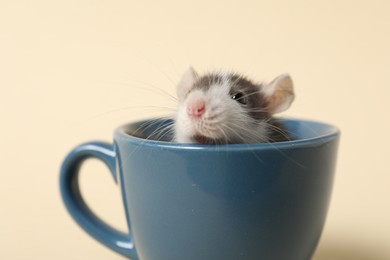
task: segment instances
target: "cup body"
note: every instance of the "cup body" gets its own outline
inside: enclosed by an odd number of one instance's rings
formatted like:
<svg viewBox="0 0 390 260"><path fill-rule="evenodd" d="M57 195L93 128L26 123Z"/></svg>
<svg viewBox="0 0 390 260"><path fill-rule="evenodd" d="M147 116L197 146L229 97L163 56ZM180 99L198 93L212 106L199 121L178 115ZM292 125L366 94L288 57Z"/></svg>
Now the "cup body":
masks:
<svg viewBox="0 0 390 260"><path fill-rule="evenodd" d="M339 131L334 127L323 123L293 119L284 121L295 141L266 144L203 145L182 144L144 139L171 122L165 119L156 119L155 123L136 122L120 127L115 131L114 146L119 181L131 239L138 258L142 260L214 260L218 259L273 260L297 260L310 259L315 249L323 228L330 199L332 188L339 136Z"/></svg>

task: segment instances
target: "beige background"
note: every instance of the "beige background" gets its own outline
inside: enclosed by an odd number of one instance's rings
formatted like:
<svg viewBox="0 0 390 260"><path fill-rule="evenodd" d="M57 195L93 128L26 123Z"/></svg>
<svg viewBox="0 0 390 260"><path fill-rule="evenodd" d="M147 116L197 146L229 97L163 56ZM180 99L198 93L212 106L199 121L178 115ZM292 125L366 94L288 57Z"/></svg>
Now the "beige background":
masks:
<svg viewBox="0 0 390 260"><path fill-rule="evenodd" d="M173 111L175 103L159 89L174 94L175 83L187 65L191 64L200 71L221 68L233 69L244 73L259 81L269 80L283 72L290 72L295 82L297 98L291 109L283 115L320 120L338 125L343 132L333 196L325 230L313 260L390 260L390 182L389 171L390 53L390 6L389 1L286 1L128 1L4 1L0 2L0 118L1 122L0 157L0 259L123 259L94 241L77 226L64 210L58 191L58 170L63 157L75 144L94 139L110 141L113 129L124 122L156 115L164 115ZM125 230L125 222L119 194L105 167L100 162L90 161L83 167L82 187L86 197L96 211L108 221Z"/></svg>

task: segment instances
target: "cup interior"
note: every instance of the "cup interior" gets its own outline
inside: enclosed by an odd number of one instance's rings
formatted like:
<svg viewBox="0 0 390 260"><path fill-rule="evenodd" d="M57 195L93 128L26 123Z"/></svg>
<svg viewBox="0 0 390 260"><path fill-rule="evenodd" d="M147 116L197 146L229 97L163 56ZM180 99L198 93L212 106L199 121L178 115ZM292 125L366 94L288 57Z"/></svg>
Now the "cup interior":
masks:
<svg viewBox="0 0 390 260"><path fill-rule="evenodd" d="M117 132L120 132L121 134L130 138L141 139L142 142L154 142L173 143L174 138L174 120L167 118L156 118L154 119L144 120L127 124L119 128ZM290 141L277 143L291 144L305 142L312 142L318 140L335 137L340 133L336 126L316 121L297 119L280 119L287 129L292 140Z"/></svg>

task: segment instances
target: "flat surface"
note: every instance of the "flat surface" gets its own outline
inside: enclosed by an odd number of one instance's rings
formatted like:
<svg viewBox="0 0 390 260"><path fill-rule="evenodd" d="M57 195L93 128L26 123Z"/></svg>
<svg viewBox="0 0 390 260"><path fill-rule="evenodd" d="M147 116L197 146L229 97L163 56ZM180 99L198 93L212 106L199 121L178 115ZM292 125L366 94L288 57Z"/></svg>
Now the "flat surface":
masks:
<svg viewBox="0 0 390 260"><path fill-rule="evenodd" d="M259 81L268 81L284 72L289 72L295 82L297 98L285 116L320 120L338 125L342 132L338 164L332 201L323 235L313 260L390 260L390 174L388 165L390 124L388 119L390 88L389 14L390 1L329 1L317 4L309 1L185 1L21 1L0 1L0 116L1 120L0 159L0 203L1 259L123 259L87 236L69 217L61 202L58 189L58 171L62 159L73 146L88 140L111 140L113 129L129 121L173 113L176 102L166 93L174 95L176 82L189 63L201 72L218 67L237 70ZM87 200L102 218L124 230L126 226L118 190L102 162L88 161L82 169L81 184Z"/></svg>

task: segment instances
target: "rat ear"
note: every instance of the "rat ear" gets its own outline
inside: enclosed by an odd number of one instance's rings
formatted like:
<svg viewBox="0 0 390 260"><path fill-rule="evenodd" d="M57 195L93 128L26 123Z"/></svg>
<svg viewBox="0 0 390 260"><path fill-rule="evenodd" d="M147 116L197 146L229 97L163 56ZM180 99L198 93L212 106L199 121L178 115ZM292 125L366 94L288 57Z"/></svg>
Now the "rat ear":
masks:
<svg viewBox="0 0 390 260"><path fill-rule="evenodd" d="M279 113L284 111L288 109L294 99L293 83L291 77L287 74L282 74L269 83L263 86L262 92L268 102L267 108L271 114Z"/></svg>
<svg viewBox="0 0 390 260"><path fill-rule="evenodd" d="M177 95L179 99L179 100L183 100L188 92L189 92L195 82L195 81L198 76L197 72L191 67L193 66L189 66L185 72L183 74L177 86Z"/></svg>

